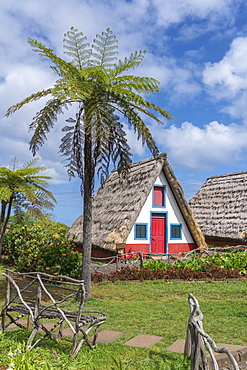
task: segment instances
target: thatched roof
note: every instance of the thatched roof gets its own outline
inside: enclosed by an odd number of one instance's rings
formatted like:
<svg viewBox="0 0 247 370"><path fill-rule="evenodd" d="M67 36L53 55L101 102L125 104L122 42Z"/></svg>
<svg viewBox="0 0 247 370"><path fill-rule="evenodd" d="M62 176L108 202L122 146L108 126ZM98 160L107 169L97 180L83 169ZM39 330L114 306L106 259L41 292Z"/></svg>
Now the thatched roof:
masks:
<svg viewBox="0 0 247 370"><path fill-rule="evenodd" d="M247 171L235 173L210 177L196 194L189 202L198 223L206 239L211 239L214 237L226 239L227 238L239 240L244 240L247 229Z"/></svg>
<svg viewBox="0 0 247 370"><path fill-rule="evenodd" d="M188 205L183 195L183 191L174 174L167 160L167 155L164 153L158 157L145 160L131 165L129 172L125 177L121 176L116 169L113 171L105 182L99 189L93 200L93 245L97 247L115 251L117 243L125 243L130 232L157 178L162 170L167 179L193 237L197 247L205 248L205 244L204 239ZM76 242L81 245L83 241L82 228L82 215L72 225L69 233L76 236Z"/></svg>

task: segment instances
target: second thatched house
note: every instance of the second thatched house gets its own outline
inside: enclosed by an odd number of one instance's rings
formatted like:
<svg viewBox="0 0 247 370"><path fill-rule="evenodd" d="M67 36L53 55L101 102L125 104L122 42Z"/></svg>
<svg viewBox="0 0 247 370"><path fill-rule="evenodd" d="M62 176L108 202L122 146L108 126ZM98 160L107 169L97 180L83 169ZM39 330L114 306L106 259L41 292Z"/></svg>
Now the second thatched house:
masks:
<svg viewBox="0 0 247 370"><path fill-rule="evenodd" d="M166 154L162 154L157 158L153 158L132 164L129 173L123 178L115 169L99 189L93 200L93 256L99 257L114 253L128 253L128 251L158 254L176 254L198 248L203 249L207 248L202 234L183 195L183 191L174 174L167 160ZM83 242L82 227L82 215L73 224L69 232L76 237L77 246L81 247Z"/></svg>
<svg viewBox="0 0 247 370"><path fill-rule="evenodd" d="M204 184L196 194L189 202L194 214L208 244L224 246L222 245L233 245L246 244L247 230L247 171L239 172L217 176L209 177Z"/></svg>

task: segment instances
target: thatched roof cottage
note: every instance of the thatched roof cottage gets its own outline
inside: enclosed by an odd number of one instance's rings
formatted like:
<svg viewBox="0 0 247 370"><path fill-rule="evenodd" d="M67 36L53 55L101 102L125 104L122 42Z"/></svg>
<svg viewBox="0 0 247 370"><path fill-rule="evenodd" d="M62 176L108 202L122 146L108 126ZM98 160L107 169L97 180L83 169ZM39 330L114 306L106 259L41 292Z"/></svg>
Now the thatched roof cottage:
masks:
<svg viewBox="0 0 247 370"><path fill-rule="evenodd" d="M183 191L174 174L167 160L167 156L165 152L156 158L151 158L131 165L129 172L126 177L120 176L117 170L113 171L103 185L99 189L93 200L93 256L99 256L99 250L111 253L122 252L127 253L131 250L138 252L161 254L168 253L175 254L197 248L203 249L207 247L202 234L194 217L184 197ZM73 224L69 232L76 237L76 244L81 247L83 242L82 227L82 215Z"/></svg>
<svg viewBox="0 0 247 370"><path fill-rule="evenodd" d="M189 202L194 214L208 244L219 245L229 245L246 244L247 226L247 171L239 172L217 176L209 177L204 184L196 194Z"/></svg>

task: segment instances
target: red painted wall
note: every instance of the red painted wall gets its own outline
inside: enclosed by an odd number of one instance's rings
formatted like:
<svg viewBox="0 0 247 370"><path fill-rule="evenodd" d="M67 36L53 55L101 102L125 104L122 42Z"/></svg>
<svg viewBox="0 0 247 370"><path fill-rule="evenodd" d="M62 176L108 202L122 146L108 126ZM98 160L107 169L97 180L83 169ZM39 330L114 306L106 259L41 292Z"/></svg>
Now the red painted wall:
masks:
<svg viewBox="0 0 247 370"><path fill-rule="evenodd" d="M194 243L171 243L173 244L168 244L168 250L169 254L173 254L176 255L181 253L182 252L189 251L195 249L195 247ZM133 252L150 253L150 248L149 244L127 244L125 248L122 251L123 254ZM113 254L107 251L98 250L93 248L91 256L95 258L105 258L112 257L116 254ZM76 247L75 246L74 250L79 252L82 253L82 248Z"/></svg>
<svg viewBox="0 0 247 370"><path fill-rule="evenodd" d="M126 244L126 246L124 250L124 253L131 253L128 251L132 250L132 252L136 252L149 253L150 251L150 249L149 244Z"/></svg>
<svg viewBox="0 0 247 370"><path fill-rule="evenodd" d="M183 252L192 250L196 248L194 243L179 243L175 244L175 243L173 244L168 244L168 250L169 254L179 254Z"/></svg>
<svg viewBox="0 0 247 370"><path fill-rule="evenodd" d="M196 248L194 243L170 243L172 244L168 244L168 250L169 254L179 254L179 253L192 250ZM137 252L148 253L150 252L150 248L149 244L127 244L125 249L124 252L125 253L129 253L130 250L132 250L132 252Z"/></svg>

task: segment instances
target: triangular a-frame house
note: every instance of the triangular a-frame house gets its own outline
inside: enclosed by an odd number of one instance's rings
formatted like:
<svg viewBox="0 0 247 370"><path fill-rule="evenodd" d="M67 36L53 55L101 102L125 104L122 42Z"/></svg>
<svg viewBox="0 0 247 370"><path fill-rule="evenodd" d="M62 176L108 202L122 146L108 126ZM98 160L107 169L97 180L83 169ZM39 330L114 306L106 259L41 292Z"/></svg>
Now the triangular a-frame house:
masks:
<svg viewBox="0 0 247 370"><path fill-rule="evenodd" d="M203 249L207 248L204 238L192 213L184 197L183 191L174 174L167 160L167 155L164 153L156 158L151 158L131 165L129 172L125 177L121 176L117 170L113 171L105 182L99 189L93 200L93 256L103 256L102 252L115 253L128 253L128 251L158 254L176 254L198 248ZM77 246L82 246L83 239L82 234L82 215L73 224L69 232L71 236L75 236Z"/></svg>
<svg viewBox="0 0 247 370"><path fill-rule="evenodd" d="M239 172L215 176L209 177L193 198L189 202L190 205L206 240L208 244L223 246L226 245L232 245L247 244L247 171Z"/></svg>

